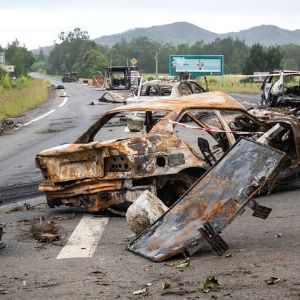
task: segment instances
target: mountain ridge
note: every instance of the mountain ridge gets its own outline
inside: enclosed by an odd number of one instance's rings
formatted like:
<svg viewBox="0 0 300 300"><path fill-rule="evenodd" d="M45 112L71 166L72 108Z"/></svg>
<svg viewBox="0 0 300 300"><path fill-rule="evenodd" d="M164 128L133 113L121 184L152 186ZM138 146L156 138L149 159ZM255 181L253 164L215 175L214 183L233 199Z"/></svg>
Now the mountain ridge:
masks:
<svg viewBox="0 0 300 300"><path fill-rule="evenodd" d="M245 41L246 44L250 46L255 43L259 43L265 46L280 45L288 44L292 43L296 44L300 44L300 29L292 30L285 29L274 25L262 25L256 26L236 32L231 32L219 34L205 29L191 23L185 22L177 22L169 24L159 25L148 27L141 27L128 30L121 33L106 35L94 39L96 43L111 46L123 40L129 42L133 39L138 37L145 36L152 40L159 42L169 42L177 45L181 43L185 43L192 44L201 40L207 43L211 42L218 38L222 39L229 37L240 39Z"/></svg>

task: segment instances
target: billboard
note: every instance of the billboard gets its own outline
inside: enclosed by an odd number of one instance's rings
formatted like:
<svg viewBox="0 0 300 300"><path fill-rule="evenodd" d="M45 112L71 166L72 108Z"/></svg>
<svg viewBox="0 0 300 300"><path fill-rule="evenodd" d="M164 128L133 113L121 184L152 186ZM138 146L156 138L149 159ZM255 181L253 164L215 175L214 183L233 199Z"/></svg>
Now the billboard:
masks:
<svg viewBox="0 0 300 300"><path fill-rule="evenodd" d="M224 75L224 55L169 55L169 74L174 77L182 72L189 72L192 76L211 75Z"/></svg>

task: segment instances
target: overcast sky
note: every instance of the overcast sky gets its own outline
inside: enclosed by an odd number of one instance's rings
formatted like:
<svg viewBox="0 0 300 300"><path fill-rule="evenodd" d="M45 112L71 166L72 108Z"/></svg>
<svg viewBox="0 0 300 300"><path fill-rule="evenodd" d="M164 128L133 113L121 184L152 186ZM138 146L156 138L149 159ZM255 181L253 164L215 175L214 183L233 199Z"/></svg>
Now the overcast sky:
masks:
<svg viewBox="0 0 300 300"><path fill-rule="evenodd" d="M186 21L208 30L218 33L223 33L231 31L237 31L264 24L273 25L292 30L300 29L300 0L197 0L186 0L182 1L170 0L40 0L0 0L0 45L5 46L16 38L29 49L37 48L41 46L52 45L54 40L58 40L57 35L63 31L72 31L76 26L89 32L91 38L123 32L129 29L159 25L180 21Z"/></svg>

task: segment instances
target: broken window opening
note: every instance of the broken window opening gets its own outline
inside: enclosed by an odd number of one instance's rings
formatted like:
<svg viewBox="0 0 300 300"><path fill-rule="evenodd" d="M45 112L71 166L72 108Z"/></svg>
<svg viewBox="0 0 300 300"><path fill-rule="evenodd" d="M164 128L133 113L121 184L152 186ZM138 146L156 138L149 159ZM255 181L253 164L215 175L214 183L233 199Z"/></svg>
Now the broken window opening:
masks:
<svg viewBox="0 0 300 300"><path fill-rule="evenodd" d="M129 138L137 135L138 134L145 134L149 132L152 128L160 119L166 115L166 112L144 111L134 111L126 114L122 112L112 116L101 128L99 128L97 132L93 138L94 141L100 141L110 139L120 139Z"/></svg>

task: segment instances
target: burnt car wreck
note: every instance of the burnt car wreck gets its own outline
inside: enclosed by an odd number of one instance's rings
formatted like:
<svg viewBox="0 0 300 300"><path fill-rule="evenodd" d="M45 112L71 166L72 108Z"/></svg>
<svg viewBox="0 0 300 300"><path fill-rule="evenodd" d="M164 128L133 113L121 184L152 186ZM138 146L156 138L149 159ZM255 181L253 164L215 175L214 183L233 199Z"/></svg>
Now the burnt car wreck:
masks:
<svg viewBox="0 0 300 300"><path fill-rule="evenodd" d="M267 106L271 107L282 106L300 106L300 72L298 71L280 70L276 70L271 72L266 77L262 85L261 90L261 104Z"/></svg>
<svg viewBox="0 0 300 300"><path fill-rule="evenodd" d="M287 154L280 168L278 182L298 172L300 163L299 150L299 121L285 116L272 119L258 118L248 113L242 105L230 96L221 92L211 92L180 97L171 99L157 100L117 107L100 117L74 144L68 144L41 151L36 158L36 164L41 169L44 179L38 189L46 194L48 205L52 207L61 205L80 206L88 211L95 212L108 208L128 207L134 200L146 190L154 194L170 208L186 191L232 147L241 136L255 141L279 123L280 130L265 140L269 146ZM126 116L132 113L140 113L144 120L140 132L130 132L127 127ZM108 136L114 140L107 140Z"/></svg>

